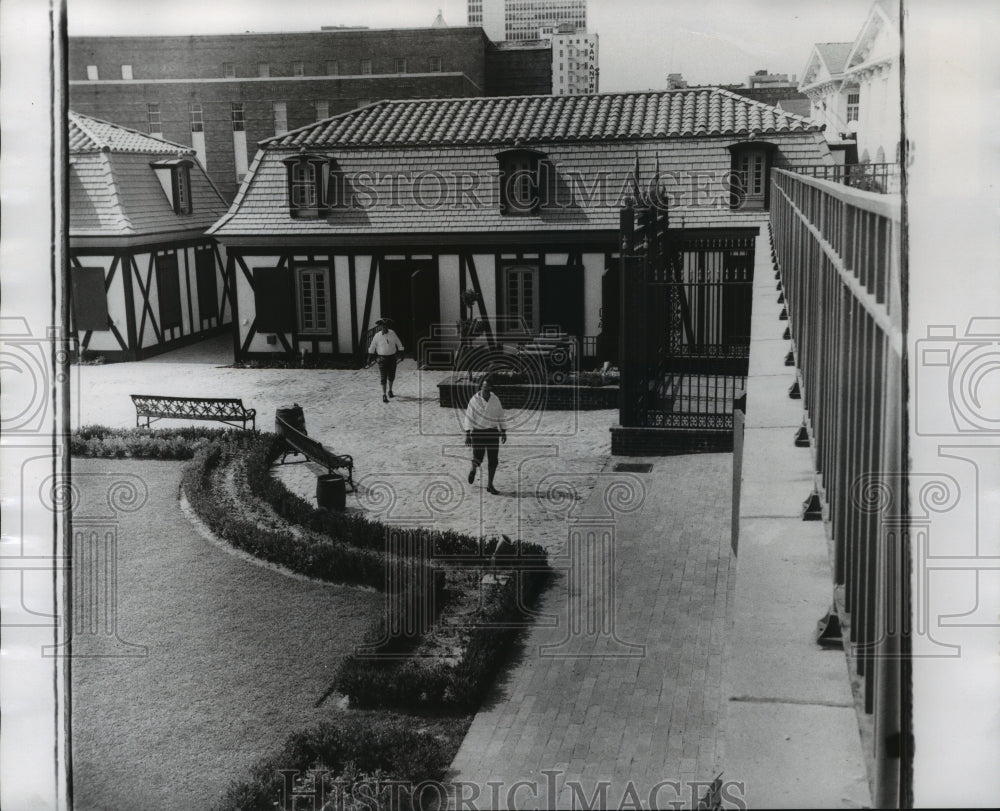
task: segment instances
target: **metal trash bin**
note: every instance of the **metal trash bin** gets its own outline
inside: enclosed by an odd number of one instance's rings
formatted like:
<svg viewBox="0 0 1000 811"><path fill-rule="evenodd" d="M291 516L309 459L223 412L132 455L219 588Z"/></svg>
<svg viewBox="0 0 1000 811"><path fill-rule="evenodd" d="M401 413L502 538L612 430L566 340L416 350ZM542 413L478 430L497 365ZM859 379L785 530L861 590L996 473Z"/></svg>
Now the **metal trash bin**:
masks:
<svg viewBox="0 0 1000 811"><path fill-rule="evenodd" d="M331 474L323 474L317 477L316 497L319 507L331 510L342 511L346 509L346 480L342 475L335 473Z"/></svg>
<svg viewBox="0 0 1000 811"><path fill-rule="evenodd" d="M290 407L278 408L275 413L275 433L282 437L285 433L283 423L294 428L303 434L307 434L304 417L304 413L302 407L295 403Z"/></svg>

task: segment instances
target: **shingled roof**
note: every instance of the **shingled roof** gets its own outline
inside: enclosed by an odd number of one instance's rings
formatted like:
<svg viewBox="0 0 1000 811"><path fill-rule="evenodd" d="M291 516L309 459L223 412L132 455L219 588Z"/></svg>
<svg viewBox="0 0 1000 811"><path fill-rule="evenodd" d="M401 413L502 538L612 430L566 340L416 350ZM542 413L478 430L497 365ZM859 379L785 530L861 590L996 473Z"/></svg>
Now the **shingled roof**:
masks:
<svg viewBox="0 0 1000 811"><path fill-rule="evenodd" d="M186 238L204 231L226 211L226 204L197 161L194 149L70 111L68 118L71 164L69 178L69 218L71 239L141 238L148 239ZM182 157L193 159L190 174L192 213L183 215L176 214L155 175L151 163Z"/></svg>
<svg viewBox="0 0 1000 811"><path fill-rule="evenodd" d="M192 148L171 142L112 123L70 111L68 115L69 133L69 149L71 154L105 151L120 153L162 154L179 155L196 154Z"/></svg>
<svg viewBox="0 0 1000 811"><path fill-rule="evenodd" d="M819 128L814 122L719 88L702 88L658 92L581 95L382 101L261 141L262 148L401 147L624 140L804 132Z"/></svg>

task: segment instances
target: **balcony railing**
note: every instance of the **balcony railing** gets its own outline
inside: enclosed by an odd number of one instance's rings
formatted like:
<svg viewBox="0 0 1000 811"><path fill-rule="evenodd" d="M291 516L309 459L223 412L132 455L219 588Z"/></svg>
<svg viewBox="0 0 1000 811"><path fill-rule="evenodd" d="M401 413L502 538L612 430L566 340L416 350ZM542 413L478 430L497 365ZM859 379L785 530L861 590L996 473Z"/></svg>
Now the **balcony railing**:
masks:
<svg viewBox="0 0 1000 811"><path fill-rule="evenodd" d="M785 298L820 495L833 539L835 578L843 619L849 628L851 661L862 680L865 712L874 714L874 751L877 792L894 808L893 792L900 785L900 741L907 741L908 721L905 698L908 681L909 633L908 534L905 522L905 452L903 428L900 238L900 200L777 169L774 173L770 214L773 243Z"/></svg>
<svg viewBox="0 0 1000 811"><path fill-rule="evenodd" d="M900 192L900 166L895 163L865 163L861 164L836 165L824 164L790 167L789 171L846 185L860 190L885 194L895 194Z"/></svg>

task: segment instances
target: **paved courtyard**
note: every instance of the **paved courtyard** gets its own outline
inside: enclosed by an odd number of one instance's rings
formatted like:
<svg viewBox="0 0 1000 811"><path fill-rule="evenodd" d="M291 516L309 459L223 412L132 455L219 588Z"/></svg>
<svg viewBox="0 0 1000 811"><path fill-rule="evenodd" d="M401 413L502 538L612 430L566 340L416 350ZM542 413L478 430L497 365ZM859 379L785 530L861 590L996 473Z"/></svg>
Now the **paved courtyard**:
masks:
<svg viewBox="0 0 1000 811"><path fill-rule="evenodd" d="M73 424L135 425L130 393L240 397L258 412L258 426L269 431L276 409L297 403L303 407L308 432L336 451L354 455L360 492L348 500L349 509L365 509L385 521L434 526L485 535L505 534L542 543L549 549L557 574L510 666L477 716L453 764L452 776L467 807L569 808L590 802L597 790L596 808L628 801L641 807L690 806L725 765L719 721L723 631L733 580L729 548L731 454L709 454L638 460L611 459L609 427L618 419L614 411L511 413L508 445L502 447L497 497L467 483L468 455L455 411L438 407L436 384L443 373L418 373L411 360L401 365L394 401L383 405L375 371L251 370L225 368L226 345L217 341L214 355L210 345L139 363L80 367L80 397ZM294 460L276 470L287 485L309 499L314 497L316 468ZM649 473L618 473L612 469L617 461L651 461Z"/></svg>
<svg viewBox="0 0 1000 811"><path fill-rule="evenodd" d="M556 412L513 411L508 413L509 443L501 448L496 484L500 496L487 495L480 477L473 488L466 481L470 458L457 411L439 407L436 384L448 373L418 372L412 359L401 363L392 402L382 403L377 368L359 370L227 369L232 344L217 340L137 363L77 367L81 393L74 404L74 426L94 423L117 426L135 426L131 393L242 398L246 406L256 408L258 428L273 431L275 410L298 403L304 410L307 432L335 452L353 455L359 492L348 500L349 509L365 509L385 521L418 523L479 535L520 537L555 549L565 536L563 502L571 487L573 499L585 498L610 454L610 426L618 420L614 411ZM315 497L317 467L291 458L276 472L288 486L310 500ZM182 421L165 420L156 427L182 426ZM559 499L554 505L549 490Z"/></svg>

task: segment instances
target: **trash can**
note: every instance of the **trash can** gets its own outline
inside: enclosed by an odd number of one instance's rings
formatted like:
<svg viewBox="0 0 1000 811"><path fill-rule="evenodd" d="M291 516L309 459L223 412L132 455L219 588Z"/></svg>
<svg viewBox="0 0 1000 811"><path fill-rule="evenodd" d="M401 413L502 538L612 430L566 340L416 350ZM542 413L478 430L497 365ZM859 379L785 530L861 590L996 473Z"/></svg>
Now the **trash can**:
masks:
<svg viewBox="0 0 1000 811"><path fill-rule="evenodd" d="M322 508L341 511L346 509L346 482L343 476L335 474L321 474L317 480L316 497L318 505Z"/></svg>
<svg viewBox="0 0 1000 811"><path fill-rule="evenodd" d="M306 430L303 409L298 404L294 404L290 407L277 408L275 415L275 433L280 436L284 436L285 430L282 422L306 435Z"/></svg>

